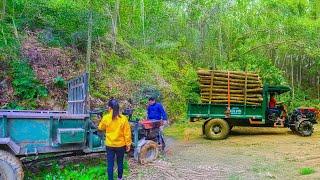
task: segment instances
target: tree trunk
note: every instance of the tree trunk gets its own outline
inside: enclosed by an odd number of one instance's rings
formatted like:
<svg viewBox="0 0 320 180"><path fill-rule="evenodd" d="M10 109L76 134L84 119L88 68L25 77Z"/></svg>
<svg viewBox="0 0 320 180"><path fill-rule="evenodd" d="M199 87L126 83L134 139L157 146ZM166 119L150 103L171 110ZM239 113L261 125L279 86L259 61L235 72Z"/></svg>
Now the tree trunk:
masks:
<svg viewBox="0 0 320 180"><path fill-rule="evenodd" d="M303 63L305 59L305 55L304 54L301 60L300 59L299 68L299 77L300 75L299 80L299 86L301 89L302 83L302 63Z"/></svg>
<svg viewBox="0 0 320 180"><path fill-rule="evenodd" d="M117 24L119 9L120 4L120 0L116 0L115 5L113 13L107 3L106 6L106 10L108 15L111 19L111 23L112 27L111 26L112 34L112 52L115 52L116 51L117 37Z"/></svg>
<svg viewBox="0 0 320 180"><path fill-rule="evenodd" d="M141 19L142 27L143 41L143 45L145 46L146 45L145 30L145 17L144 4L144 0L141 0Z"/></svg>
<svg viewBox="0 0 320 180"><path fill-rule="evenodd" d="M120 19L121 21L120 17L121 19L120 14L120 0L116 0L116 10L115 8L116 12L115 11L117 18L117 26L118 28L116 29L120 29L121 25L121 23Z"/></svg>
<svg viewBox="0 0 320 180"><path fill-rule="evenodd" d="M318 78L318 100L320 100L320 76L316 77Z"/></svg>
<svg viewBox="0 0 320 180"><path fill-rule="evenodd" d="M299 80L299 66L295 66L295 71L296 73L295 78L295 82L298 86L300 89ZM295 60L296 63L300 61L299 56L298 54L296 57L296 62Z"/></svg>
<svg viewBox="0 0 320 180"><path fill-rule="evenodd" d="M220 66L222 63L224 58L223 57L224 54L223 49L223 44L222 40L223 42L222 35L222 26L221 19L219 19L219 56Z"/></svg>
<svg viewBox="0 0 320 180"><path fill-rule="evenodd" d="M1 18L0 18L2 21L5 17L6 13L6 0L1 1L3 2L2 5L2 11Z"/></svg>
<svg viewBox="0 0 320 180"><path fill-rule="evenodd" d="M92 39L92 28L93 24L92 9L90 4L89 16L88 21L88 33L87 46L86 59L86 63L87 61L86 67L88 74L88 92L90 89L90 72L91 56L91 51L92 47L91 49ZM89 107L87 107L90 111L90 95L87 100L87 106Z"/></svg>
<svg viewBox="0 0 320 180"><path fill-rule="evenodd" d="M291 79L292 93L292 98L293 100L295 95L294 88L294 70L293 66L294 68L293 63L293 55L291 55Z"/></svg>

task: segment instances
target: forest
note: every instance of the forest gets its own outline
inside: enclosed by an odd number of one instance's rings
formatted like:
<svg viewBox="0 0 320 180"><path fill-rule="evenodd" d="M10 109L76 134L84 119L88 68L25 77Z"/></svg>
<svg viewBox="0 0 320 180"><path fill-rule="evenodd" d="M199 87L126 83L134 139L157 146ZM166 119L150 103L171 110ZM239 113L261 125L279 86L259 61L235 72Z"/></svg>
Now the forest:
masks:
<svg viewBox="0 0 320 180"><path fill-rule="evenodd" d="M319 46L320 6L318 1L289 0L283 1L208 1L112 1L48 1L36 0L31 2L21 0L9 1L3 0L2 4L1 25L1 92L0 102L2 108L64 108L66 96L63 87L64 82L87 68L91 71L91 99L93 106L100 106L111 96L126 100L130 99L139 107L146 93L156 91L163 96L163 100L173 119L180 119L185 112L185 104L189 101L197 101L199 97L196 73L197 68L212 68L222 70L245 70L259 73L265 83L291 85L292 93L287 99L293 100L293 107L307 102L318 106L319 92ZM43 73L45 68L49 69L47 74Z"/></svg>
<svg viewBox="0 0 320 180"><path fill-rule="evenodd" d="M31 0L2 0L0 6L0 109L20 109L64 110L67 105L67 89L66 84L68 80L86 71L90 74L90 109L104 107L110 97L118 98L123 106L132 105L135 109L135 115L140 117L145 115L145 105L150 95L156 95L165 106L170 120L179 124L186 122L187 102L201 102L197 72L198 68L207 69L254 72L260 75L263 84L290 86L292 92L280 97L291 109L302 106L320 108L320 0L314 0L147 0Z"/></svg>

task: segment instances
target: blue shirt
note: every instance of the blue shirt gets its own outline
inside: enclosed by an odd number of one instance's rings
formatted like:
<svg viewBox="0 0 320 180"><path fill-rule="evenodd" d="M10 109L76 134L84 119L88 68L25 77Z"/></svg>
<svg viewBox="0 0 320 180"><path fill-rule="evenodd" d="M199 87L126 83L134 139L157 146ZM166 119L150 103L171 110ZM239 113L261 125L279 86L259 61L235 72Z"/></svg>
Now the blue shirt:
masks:
<svg viewBox="0 0 320 180"><path fill-rule="evenodd" d="M163 107L160 103L156 103L152 105L150 105L148 106L147 111L148 119L151 120L167 120L167 115Z"/></svg>

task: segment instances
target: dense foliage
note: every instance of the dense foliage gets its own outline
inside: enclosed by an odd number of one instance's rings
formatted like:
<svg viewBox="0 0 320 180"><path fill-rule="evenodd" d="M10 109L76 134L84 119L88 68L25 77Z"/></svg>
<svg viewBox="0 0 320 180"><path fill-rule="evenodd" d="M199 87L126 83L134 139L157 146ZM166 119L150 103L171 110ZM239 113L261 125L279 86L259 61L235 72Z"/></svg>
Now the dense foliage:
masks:
<svg viewBox="0 0 320 180"><path fill-rule="evenodd" d="M84 60L88 41L92 35L92 52L90 68L90 91L92 108L102 106L111 97L119 98L124 106L130 102L136 109L136 114L141 117L145 112L146 96L155 95L164 103L171 120L184 119L188 101L199 102L196 68L212 68L226 70L234 70L253 71L259 73L265 83L290 85L294 93L285 95L281 98L292 108L300 106L315 106L320 108L319 95L320 57L320 1L316 0L196 0L183 1L171 0L87 0L17 0L11 1L3 0L1 5L0 28L0 92L6 92L0 95L0 107L13 108L41 108L39 101L47 95L47 91L35 75L28 57L22 55L22 42L32 35L45 46L63 49L72 48L80 54L75 61L80 68L89 62ZM104 165L91 166L71 166L60 170L58 165L47 171L37 175L41 179L52 179L105 178ZM9 91L2 91L3 88L8 88L11 83L14 93L11 102L2 103L1 97L9 97ZM58 76L54 81L54 87L65 88L65 79ZM74 67L75 74L80 74L79 68ZM35 179L34 175L29 174L26 179ZM92 23L92 33L89 30ZM182 133L177 131L171 133Z"/></svg>
<svg viewBox="0 0 320 180"><path fill-rule="evenodd" d="M4 58L8 60L13 59L12 51L19 55L19 43L31 32L36 33L39 41L49 46L60 47L74 47L85 55L88 36L88 30L92 22L92 38L93 42L91 66L91 94L93 99L100 99L92 105L101 106L103 102L112 96L131 101L138 107L144 108L145 99L141 98L147 95L141 89L155 88L159 91L172 119L180 119L185 112L185 106L188 101L199 101L195 70L200 67L230 70L244 70L257 72L262 76L265 83L278 84L289 84L294 92L289 96L283 98L288 101L293 99L292 107L302 105L319 106L318 96L320 57L319 33L320 23L320 6L317 0L270 0L266 1L236 0L221 1L217 0L182 1L144 0L138 1L114 0L106 1L94 0L90 1L52 0L45 1L41 0L27 1L23 0L9 1L2 7L1 26L2 37L0 41L1 45L10 48L4 49ZM314 100L303 101L307 97ZM92 21L89 19L92 12ZM82 59L83 64L87 63Z"/></svg>
<svg viewBox="0 0 320 180"><path fill-rule="evenodd" d="M86 180L99 179L108 179L108 176L106 172L106 164L105 162L100 160L94 159L96 161L89 161L85 163L80 163L74 164L70 163L65 165L62 170L59 164L55 163L49 168L45 167L40 169L38 173L32 173L28 171L27 170L25 179L28 180L40 179L51 180L68 180L81 179ZM129 168L128 161L124 161L124 176L127 176L129 172ZM114 178L114 180L117 176L117 173L115 171Z"/></svg>

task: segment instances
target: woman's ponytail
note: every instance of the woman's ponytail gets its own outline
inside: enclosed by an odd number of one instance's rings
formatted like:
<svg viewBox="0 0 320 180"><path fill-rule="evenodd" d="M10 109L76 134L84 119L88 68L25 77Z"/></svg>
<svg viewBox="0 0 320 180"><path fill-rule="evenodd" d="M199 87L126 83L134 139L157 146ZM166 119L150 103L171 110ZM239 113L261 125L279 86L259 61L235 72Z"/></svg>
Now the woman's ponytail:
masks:
<svg viewBox="0 0 320 180"><path fill-rule="evenodd" d="M118 117L120 117L120 107L118 101L115 99L111 99L110 101L109 99L108 106L113 110L112 115L112 120L114 120Z"/></svg>

